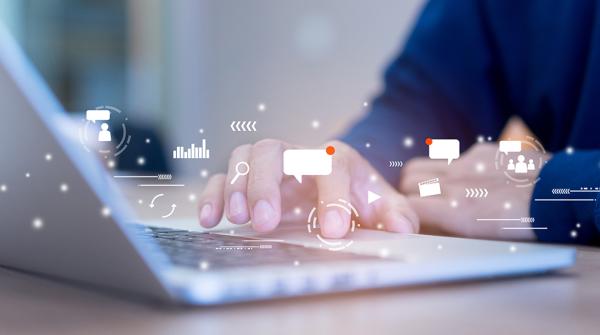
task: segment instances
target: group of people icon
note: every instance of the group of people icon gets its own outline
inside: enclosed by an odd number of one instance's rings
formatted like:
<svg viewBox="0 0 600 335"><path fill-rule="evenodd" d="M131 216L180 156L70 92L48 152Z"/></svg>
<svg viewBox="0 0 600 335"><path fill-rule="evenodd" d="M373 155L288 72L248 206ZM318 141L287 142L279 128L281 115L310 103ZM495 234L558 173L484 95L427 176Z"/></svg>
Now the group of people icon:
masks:
<svg viewBox="0 0 600 335"><path fill-rule="evenodd" d="M536 168L533 159L529 159L527 164L524 159L526 159L524 155L519 155L517 158L517 163L515 164L513 159L509 159L509 162L507 166L507 170L512 171L519 174L525 174L529 171L534 171Z"/></svg>

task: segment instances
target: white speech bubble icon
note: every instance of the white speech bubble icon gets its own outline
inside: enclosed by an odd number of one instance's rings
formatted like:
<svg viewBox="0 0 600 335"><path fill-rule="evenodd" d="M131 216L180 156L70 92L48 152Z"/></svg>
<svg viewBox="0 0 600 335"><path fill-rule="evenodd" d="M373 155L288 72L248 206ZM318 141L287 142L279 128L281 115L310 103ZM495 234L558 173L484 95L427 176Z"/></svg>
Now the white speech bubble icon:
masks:
<svg viewBox="0 0 600 335"><path fill-rule="evenodd" d="M425 143L429 145L429 159L443 159L448 161L448 166L452 161L452 160L460 158L460 144L459 140L455 139L432 139L428 138Z"/></svg>
<svg viewBox="0 0 600 335"><path fill-rule="evenodd" d="M306 175L315 176L330 175L332 171L332 161L333 147L328 147L328 149L295 149L285 150L283 154L283 169L285 175L293 175L299 183L302 183L302 176Z"/></svg>
<svg viewBox="0 0 600 335"><path fill-rule="evenodd" d="M499 151L504 153L506 155L511 152L521 152L522 150L522 145L521 141L500 141L499 144Z"/></svg>
<svg viewBox="0 0 600 335"><path fill-rule="evenodd" d="M87 110L86 113L86 119L94 123L96 123L96 121L105 121L110 120L110 111L108 110Z"/></svg>

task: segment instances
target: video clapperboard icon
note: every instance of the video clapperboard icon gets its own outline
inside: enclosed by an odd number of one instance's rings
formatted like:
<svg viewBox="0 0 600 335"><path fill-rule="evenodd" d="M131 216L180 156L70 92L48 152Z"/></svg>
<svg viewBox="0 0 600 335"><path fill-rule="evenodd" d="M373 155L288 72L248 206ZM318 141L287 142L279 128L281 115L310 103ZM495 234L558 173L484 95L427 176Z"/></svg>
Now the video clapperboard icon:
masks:
<svg viewBox="0 0 600 335"><path fill-rule="evenodd" d="M435 178L429 180L423 181L418 183L420 197L427 197L441 194L441 187L440 185L439 178Z"/></svg>

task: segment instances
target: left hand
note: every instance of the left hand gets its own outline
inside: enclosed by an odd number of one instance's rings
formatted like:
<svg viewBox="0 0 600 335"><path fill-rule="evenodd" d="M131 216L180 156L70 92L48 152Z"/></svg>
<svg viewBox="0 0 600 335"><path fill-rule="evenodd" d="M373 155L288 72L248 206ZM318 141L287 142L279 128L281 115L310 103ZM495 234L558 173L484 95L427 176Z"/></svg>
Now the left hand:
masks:
<svg viewBox="0 0 600 335"><path fill-rule="evenodd" d="M452 235L475 238L519 240L532 240L536 237L531 229L503 229L503 227L530 227L530 224L519 221L477 221L478 218L514 218L528 217L533 186L520 188L511 183L507 183L507 179L502 170L497 170L494 165L497 144L481 143L473 146L458 159L448 165L446 161L431 160L427 158L418 158L411 160L403 167L399 191L407 196L411 206L417 213L421 222L421 233ZM440 178L442 195L422 198L419 195L418 183L433 178ZM465 188L486 188L490 194L485 198L467 198ZM539 174L539 169L528 173Z"/></svg>

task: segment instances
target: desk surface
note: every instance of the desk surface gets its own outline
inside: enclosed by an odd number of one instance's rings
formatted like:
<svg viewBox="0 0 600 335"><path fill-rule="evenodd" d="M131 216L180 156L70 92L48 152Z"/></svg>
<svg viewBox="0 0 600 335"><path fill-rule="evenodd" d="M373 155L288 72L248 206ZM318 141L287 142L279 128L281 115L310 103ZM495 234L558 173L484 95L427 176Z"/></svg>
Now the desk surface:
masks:
<svg viewBox="0 0 600 335"><path fill-rule="evenodd" d="M575 267L560 274L515 279L451 284L435 286L395 289L235 305L215 308L170 308L142 303L0 268L0 332L4 334L181 334L185 333L204 334L278 333L283 334L329 334L436 333L569 334L597 334L600 328L600 249L579 248L578 261Z"/></svg>

